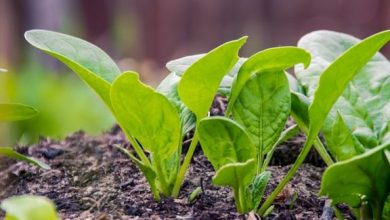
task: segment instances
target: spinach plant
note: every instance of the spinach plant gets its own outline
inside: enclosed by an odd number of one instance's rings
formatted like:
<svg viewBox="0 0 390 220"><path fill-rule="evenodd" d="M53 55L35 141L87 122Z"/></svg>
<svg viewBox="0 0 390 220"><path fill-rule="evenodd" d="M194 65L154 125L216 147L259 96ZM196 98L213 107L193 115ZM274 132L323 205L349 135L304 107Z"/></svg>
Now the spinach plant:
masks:
<svg viewBox="0 0 390 220"><path fill-rule="evenodd" d="M21 104L0 103L0 122L3 121L15 121L27 119L34 117L39 113L32 107ZM50 169L50 167L46 164L39 160L32 157L29 157L19 153L12 148L10 147L0 147L0 155L6 156L13 159L26 162L39 167L43 169Z"/></svg>
<svg viewBox="0 0 390 220"><path fill-rule="evenodd" d="M299 127L293 126L283 132L287 119L290 113L291 99L289 84L287 76L283 70L302 62L306 67L310 62L310 54L303 50L295 47L280 47L262 51L247 59L241 66L233 81L226 115L232 114L234 121L226 117L214 117L201 120L199 131L201 145L204 153L210 161L216 171L213 181L215 185L229 186L233 188L236 205L238 212L245 213L257 209L270 176L270 172L266 170L275 149L279 143L297 133Z"/></svg>
<svg viewBox="0 0 390 220"><path fill-rule="evenodd" d="M260 213L264 213L271 204L274 199L293 176L307 155L317 135L323 126L329 113L336 102L343 93L348 84L375 54L381 48L390 40L390 31L385 31L374 35L354 45L350 45L348 49L336 56L334 61L329 64L321 74L319 81L314 93L311 104L306 110L303 103L298 102L305 99L295 94L295 100L300 104L295 110L308 111L308 117L301 117L299 121L308 123L308 136L301 152L293 166L285 177L273 192L267 199L260 209ZM388 178L381 178L389 175L389 168L378 171L383 172L381 175L373 176L377 185L373 187L360 185L358 188L353 187L345 192L354 198L356 203L358 197L369 197L375 200L375 203L383 205L381 202L388 194L388 186L378 191L378 186L382 187L384 183L388 183ZM333 179L333 181L339 177L334 175L341 167L346 167L337 163L330 166L324 176L323 183ZM340 185L334 184L328 188L321 190L321 193L329 195L333 199L334 194L329 193L328 190L332 189L334 190L339 187L346 188L352 185L344 183ZM342 174L349 177L350 183L357 183L359 178L353 175L357 175L362 178L367 178L355 172L351 172ZM359 170L358 164L362 163L358 157L349 161L350 170ZM335 200L342 201L341 198L348 203L351 197L345 196L341 196ZM381 165L363 164L368 168L362 170L368 170ZM385 145L372 150L382 152L387 146ZM293 116L303 116L302 112L294 112ZM373 154L377 153L370 152L361 157L369 157ZM370 195L376 195L379 193L382 196L374 198ZM356 150L360 151L360 147L351 146ZM346 129L338 125L339 130ZM332 173L333 178L328 178ZM345 141L345 137L339 139ZM338 124L342 123L340 118ZM369 172L365 174L370 176ZM380 164L386 163L378 162Z"/></svg>
<svg viewBox="0 0 390 220"><path fill-rule="evenodd" d="M5 199L6 200L2 201L0 207L6 212L5 219L6 220L58 220L59 218L57 214L55 205L51 201L44 197L39 196L25 195L17 196Z"/></svg>
<svg viewBox="0 0 390 220"><path fill-rule="evenodd" d="M180 188L198 142L197 126L202 118L206 117L215 94L224 76L233 66L239 58L237 53L246 40L246 37L226 43L216 48L192 64L183 74L180 80L173 75L169 75L156 90L140 82L138 74L130 71L121 74L119 69L108 55L95 46L83 40L67 35L49 31L39 30L32 30L25 33L26 40L36 47L63 62L91 87L95 90L112 112L134 149L136 156L128 150L121 148L144 174L149 184L156 202L160 200L160 193L166 196L178 196ZM184 134L195 127L195 133L183 162L181 164L181 145Z"/></svg>
<svg viewBox="0 0 390 220"><path fill-rule="evenodd" d="M324 174L320 194L327 195L332 198L334 203L345 202L357 210L356 215L363 219L385 219L384 207L390 205L390 167L386 157L389 147L389 126L390 120L388 112L390 98L389 94L390 62L378 52L368 61L366 65L357 72L345 89L341 90L341 95L330 111L323 124L322 129L326 143L333 157L340 162L328 168ZM307 35L297 44L314 54L313 61L309 68L304 70L300 68L296 69L298 79L304 87L305 95L312 98L316 86L320 83L320 86L329 86L329 81L318 81L323 70L341 54L353 46L359 43L358 39L348 35L329 31L318 31ZM389 40L389 31L382 33L379 42L383 44Z"/></svg>

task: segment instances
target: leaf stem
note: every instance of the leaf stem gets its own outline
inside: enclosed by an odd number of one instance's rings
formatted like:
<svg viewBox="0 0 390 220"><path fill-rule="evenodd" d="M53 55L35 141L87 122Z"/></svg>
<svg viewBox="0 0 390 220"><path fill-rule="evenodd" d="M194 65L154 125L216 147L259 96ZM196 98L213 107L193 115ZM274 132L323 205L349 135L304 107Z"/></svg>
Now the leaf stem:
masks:
<svg viewBox="0 0 390 220"><path fill-rule="evenodd" d="M327 166L334 164L334 162L333 160L320 140L317 136L313 144L315 148L319 154L320 156L324 161Z"/></svg>
<svg viewBox="0 0 390 220"><path fill-rule="evenodd" d="M321 141L317 136L314 141L314 146L317 151L326 164L328 166L332 165L334 162L333 160L324 146ZM306 135L310 134L309 133L309 130L305 124L305 123L300 120L293 112L292 115L292 116L294 120L297 124L302 132Z"/></svg>
<svg viewBox="0 0 390 220"><path fill-rule="evenodd" d="M151 166L151 164L148 158L145 154L138 142L136 141L134 137L129 134L128 136L127 134L127 138L128 138L130 143L133 147L137 154L140 158L143 163L149 166Z"/></svg>
<svg viewBox="0 0 390 220"><path fill-rule="evenodd" d="M162 160L158 157L154 157L156 155L153 155L153 158L155 159L153 159L156 170L157 176L159 180L160 185L162 193L166 196L169 196L169 191L165 175L163 170L162 169Z"/></svg>
<svg viewBox="0 0 390 220"><path fill-rule="evenodd" d="M309 136L305 143L303 148L297 159L293 165L290 169L287 174L270 195L263 204L258 211L261 217L265 212L282 190L285 186L293 177L301 165L304 161L310 150L315 139Z"/></svg>
<svg viewBox="0 0 390 220"><path fill-rule="evenodd" d="M187 170L192 158L195 151L196 147L198 143L198 133L197 129L195 129L195 132L190 145L187 153L181 166L177 177L172 191L172 195L174 198L178 197L181 185L183 181ZM196 128L197 128L198 127L198 123L197 122Z"/></svg>
<svg viewBox="0 0 390 220"><path fill-rule="evenodd" d="M238 197L237 199L239 200L241 208L241 213L244 213L246 210L246 204L247 200L246 202L244 195L245 191L244 185L243 187L241 182L239 185L238 192Z"/></svg>
<svg viewBox="0 0 390 220"><path fill-rule="evenodd" d="M240 194L239 189L233 189L235 203L237 210L238 213L242 213L243 211L242 206L241 208Z"/></svg>

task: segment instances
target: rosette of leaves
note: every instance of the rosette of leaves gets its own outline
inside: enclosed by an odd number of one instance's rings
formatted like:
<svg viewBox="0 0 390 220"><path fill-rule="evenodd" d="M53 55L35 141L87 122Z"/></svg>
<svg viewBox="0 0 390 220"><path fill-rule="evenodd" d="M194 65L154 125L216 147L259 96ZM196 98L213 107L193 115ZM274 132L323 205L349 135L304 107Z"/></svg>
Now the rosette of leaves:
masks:
<svg viewBox="0 0 390 220"><path fill-rule="evenodd" d="M390 166L388 162L388 156L390 132L389 128L390 120L389 114L390 88L390 62L381 54L376 52L390 40L390 31L385 31L372 36L362 41L350 35L329 31L317 31L304 36L297 45L313 53L313 60L308 69L296 68L297 77L304 89L306 97L323 105L327 102L319 99L327 99L330 94L340 93L340 97L334 100L334 104L327 115L321 128L328 148L332 155L338 162L326 170L323 177L320 194L329 196L336 203L346 203L355 209L356 216L362 219L385 219L385 207L390 205L389 199L390 193ZM345 78L349 78L349 82L345 86L336 85ZM349 55L340 62L341 57ZM329 74L329 69L333 70L333 74ZM319 107L316 111L320 111Z"/></svg>
<svg viewBox="0 0 390 220"><path fill-rule="evenodd" d="M292 114L295 120L304 127L308 136L301 152L291 169L273 192L267 199L260 209L260 213L264 213L283 188L294 175L306 157L316 139L317 134L322 129L332 154L338 162L332 165L326 170L322 181L321 194L329 196L335 203L344 202L355 208L359 209L357 216L363 219L380 219L387 213L383 213L388 202L390 169L385 154L388 148L386 142L379 146L373 146L381 142L373 139L373 127L361 126L372 124L372 117L359 104L355 105L351 103L373 101L370 108L373 114L377 114L374 108L381 105L379 99L386 99L386 95L379 95L370 100L368 92L372 94L382 90L386 91L386 82L382 82L383 87L373 82L385 75L375 74L368 78L362 77L366 68L372 68L374 63L383 66L384 58L376 53L390 40L390 31L384 31L371 36L361 41L347 35L326 31L319 31L308 35L300 41L299 46L303 47L313 54L313 60L311 66L306 70L296 69L297 75L310 99L299 93L292 93ZM358 99L357 91L363 96L366 100ZM386 118L382 118L382 123L386 123ZM382 127L380 131L387 131ZM387 136L383 135L375 138ZM374 62L370 63L371 58Z"/></svg>
<svg viewBox="0 0 390 220"><path fill-rule="evenodd" d="M112 112L133 147L136 154L120 147L138 167L142 171L146 178L156 201L160 201L160 195L176 197L179 193L180 187L198 142L197 126L202 118L207 116L215 94L223 78L232 68L239 58L238 51L245 42L246 37L226 43L214 49L188 67L180 79L170 76L165 79L156 90L141 82L137 73L130 71L122 73L111 58L99 48L83 40L64 34L41 30L32 30L25 33L27 41L34 46L61 61L69 67L99 95ZM195 128L193 140L183 161L181 163L182 141L185 133Z"/></svg>
<svg viewBox="0 0 390 220"><path fill-rule="evenodd" d="M213 179L214 184L233 188L237 210L241 213L247 213L258 208L271 173L266 170L274 152L279 143L297 134L299 130L297 126L292 126L283 132L288 118L290 114L291 98L288 78L284 70L293 66L298 63L303 63L306 67L310 62L310 54L303 50L295 47L279 47L261 51L247 59L241 66L233 81L226 116L232 114L233 120L226 117L213 117L202 120L199 127L200 140L203 151L217 172Z"/></svg>

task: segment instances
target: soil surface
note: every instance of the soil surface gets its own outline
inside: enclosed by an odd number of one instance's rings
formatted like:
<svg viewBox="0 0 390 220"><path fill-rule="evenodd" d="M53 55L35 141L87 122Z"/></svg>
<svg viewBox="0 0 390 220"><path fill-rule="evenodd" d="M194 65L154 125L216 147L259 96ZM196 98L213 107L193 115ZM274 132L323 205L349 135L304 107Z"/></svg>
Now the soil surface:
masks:
<svg viewBox="0 0 390 220"><path fill-rule="evenodd" d="M203 155L199 147L193 159L178 199L164 198L161 203L155 203L145 179L134 164L124 155L113 146L118 144L130 148L123 134L117 126L110 131L98 137L92 137L80 132L75 133L60 142L49 139L41 139L38 144L27 148L19 148L20 152L40 159L50 165L52 169L45 171L23 163L1 158L0 169L0 201L14 195L28 194L43 195L54 201L62 219L166 219L257 219L252 217L237 214L234 204L231 189L218 187L211 184L211 179L214 174L212 167ZM317 196L324 166L314 150L294 178L277 199L274 204L274 208L266 219L319 219L323 213L325 199ZM287 172L291 164L295 159L304 141L304 137L300 135L280 145L275 153L272 165L269 169L273 173L265 195L269 195L272 190ZM189 204L188 195L198 186L202 187L203 191L197 199ZM224 100L216 101L213 106L213 115L221 114L224 110L223 104ZM0 210L0 219L5 215Z"/></svg>

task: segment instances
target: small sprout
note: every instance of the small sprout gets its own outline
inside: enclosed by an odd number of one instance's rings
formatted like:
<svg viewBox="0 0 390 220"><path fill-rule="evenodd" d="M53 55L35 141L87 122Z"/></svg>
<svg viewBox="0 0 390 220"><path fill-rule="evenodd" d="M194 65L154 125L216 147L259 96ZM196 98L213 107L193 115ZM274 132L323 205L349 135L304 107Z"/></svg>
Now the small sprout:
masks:
<svg viewBox="0 0 390 220"><path fill-rule="evenodd" d="M188 203L193 203L202 193L202 189L201 187L197 187L194 191L192 191L188 198Z"/></svg>
<svg viewBox="0 0 390 220"><path fill-rule="evenodd" d="M271 214L274 208L274 205L272 205L264 212L263 217L267 217L270 213Z"/></svg>

